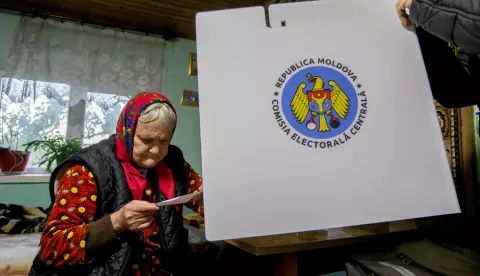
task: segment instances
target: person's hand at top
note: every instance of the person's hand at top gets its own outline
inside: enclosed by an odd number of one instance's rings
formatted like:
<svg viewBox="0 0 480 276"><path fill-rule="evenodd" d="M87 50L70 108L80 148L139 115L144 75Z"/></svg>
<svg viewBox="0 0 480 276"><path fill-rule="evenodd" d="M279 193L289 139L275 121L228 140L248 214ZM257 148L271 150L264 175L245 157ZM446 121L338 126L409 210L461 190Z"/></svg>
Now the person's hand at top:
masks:
<svg viewBox="0 0 480 276"><path fill-rule="evenodd" d="M412 3L413 0L397 0L396 8L397 12L397 13L402 24L405 27L409 26L411 23L411 21L408 14L407 15L406 9L408 9L411 7Z"/></svg>

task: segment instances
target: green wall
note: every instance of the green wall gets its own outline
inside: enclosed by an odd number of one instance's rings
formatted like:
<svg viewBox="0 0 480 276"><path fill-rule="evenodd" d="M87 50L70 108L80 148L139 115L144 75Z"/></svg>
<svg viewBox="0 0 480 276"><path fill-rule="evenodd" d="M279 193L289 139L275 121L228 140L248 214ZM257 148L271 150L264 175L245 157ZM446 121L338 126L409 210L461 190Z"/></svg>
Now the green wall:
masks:
<svg viewBox="0 0 480 276"><path fill-rule="evenodd" d="M183 89L189 90L198 91L197 77L188 75L189 55L192 52L196 52L196 45L195 41L180 39L173 41L167 41L165 49L164 61L165 75L164 73L163 93L171 100L177 111L178 115L178 120L177 127L172 144L179 146L183 151L185 158L198 173L201 173L200 129L198 108L194 107L184 106L181 103Z"/></svg>
<svg viewBox="0 0 480 276"><path fill-rule="evenodd" d="M50 197L49 192L48 183L30 183L26 184L22 183L13 183L9 184L5 183L0 183L0 203L7 204L16 204L30 206L35 206L48 207L50 204Z"/></svg>

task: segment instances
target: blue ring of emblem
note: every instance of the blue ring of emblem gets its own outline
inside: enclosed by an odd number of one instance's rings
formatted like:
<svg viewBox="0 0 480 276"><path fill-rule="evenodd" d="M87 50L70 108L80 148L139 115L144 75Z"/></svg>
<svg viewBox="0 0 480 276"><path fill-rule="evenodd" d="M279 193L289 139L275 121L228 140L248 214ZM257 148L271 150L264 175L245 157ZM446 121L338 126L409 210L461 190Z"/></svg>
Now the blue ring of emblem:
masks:
<svg viewBox="0 0 480 276"><path fill-rule="evenodd" d="M295 131L308 138L321 140L333 138L349 130L356 119L358 108L358 98L357 93L351 81L347 76L333 68L324 66L312 66L298 71L288 79L282 91L281 100L283 114L288 123ZM297 91L302 83L306 85L302 93L303 99L307 99L307 105L302 109L302 101L297 102L295 108L292 102ZM331 84L336 84L345 95L347 99L347 104L341 103L336 95L332 95L335 87ZM307 123L313 119L316 125L316 129L310 130L307 127ZM341 123L335 128L336 124L330 124L337 120ZM302 117L305 109L308 111L302 122ZM318 110L321 105L323 110ZM334 92L338 94L339 90Z"/></svg>

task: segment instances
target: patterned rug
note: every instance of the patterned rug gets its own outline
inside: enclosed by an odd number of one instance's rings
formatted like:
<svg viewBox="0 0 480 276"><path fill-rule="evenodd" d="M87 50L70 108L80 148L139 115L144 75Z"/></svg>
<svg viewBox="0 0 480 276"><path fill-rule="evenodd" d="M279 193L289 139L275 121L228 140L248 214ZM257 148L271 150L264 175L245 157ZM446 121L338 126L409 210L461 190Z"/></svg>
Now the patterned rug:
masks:
<svg viewBox="0 0 480 276"><path fill-rule="evenodd" d="M46 210L40 207L34 207L24 206L12 204L0 204L0 234L18 234L33 233L42 232L45 227L46 219L47 217Z"/></svg>

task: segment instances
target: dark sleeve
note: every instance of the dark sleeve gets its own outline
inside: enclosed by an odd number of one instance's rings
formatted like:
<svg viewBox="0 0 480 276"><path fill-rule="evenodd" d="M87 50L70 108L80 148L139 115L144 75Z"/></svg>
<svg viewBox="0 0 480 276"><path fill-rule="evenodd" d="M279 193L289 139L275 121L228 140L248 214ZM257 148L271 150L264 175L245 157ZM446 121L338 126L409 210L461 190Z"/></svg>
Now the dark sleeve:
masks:
<svg viewBox="0 0 480 276"><path fill-rule="evenodd" d="M425 65L433 96L435 100L445 107L450 108L459 108L478 104L480 96L475 85L475 79L476 72L468 72L468 62L459 57L455 56L453 51L446 42L418 27L417 34Z"/></svg>
<svg viewBox="0 0 480 276"><path fill-rule="evenodd" d="M410 19L427 31L447 42L458 47L469 54L480 54L480 0L413 0L410 10Z"/></svg>
<svg viewBox="0 0 480 276"><path fill-rule="evenodd" d="M111 220L111 216L109 215L96 221L92 222L87 225L86 244L86 253L87 257L91 256L91 252L101 248L116 238Z"/></svg>

